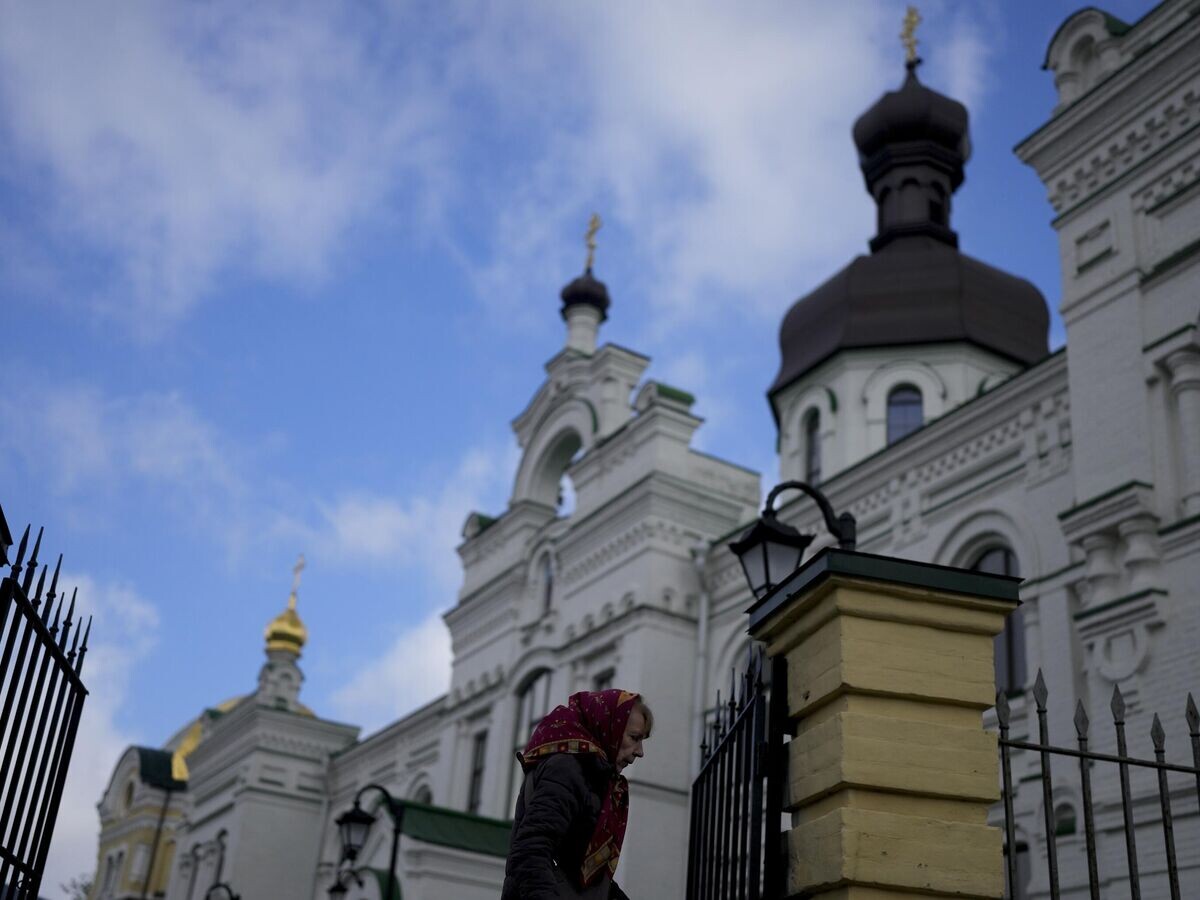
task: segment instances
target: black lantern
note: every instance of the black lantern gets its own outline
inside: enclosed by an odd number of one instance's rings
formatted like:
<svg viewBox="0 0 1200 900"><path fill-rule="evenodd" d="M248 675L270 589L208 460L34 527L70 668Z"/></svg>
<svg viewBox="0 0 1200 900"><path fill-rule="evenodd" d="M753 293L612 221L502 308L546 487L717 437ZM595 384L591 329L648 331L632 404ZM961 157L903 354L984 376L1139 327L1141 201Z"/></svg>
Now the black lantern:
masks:
<svg viewBox="0 0 1200 900"><path fill-rule="evenodd" d="M828 500L821 491L803 482L787 481L776 486L768 495L761 517L737 540L728 545L741 563L748 583L756 599L760 600L798 568L804 551L815 538L811 535L801 534L796 528L778 521L773 502L783 490L793 489L802 491L817 503L829 531L838 541L841 549L854 550L856 542L856 522L852 514L846 513L836 517Z"/></svg>
<svg viewBox="0 0 1200 900"><path fill-rule="evenodd" d="M328 891L328 896L333 900L343 900L346 896L348 892L348 888L339 877Z"/></svg>
<svg viewBox="0 0 1200 900"><path fill-rule="evenodd" d="M219 882L212 885L205 894L205 900L241 900L240 895L236 894L228 884L223 882Z"/></svg>
<svg viewBox="0 0 1200 900"><path fill-rule="evenodd" d="M375 820L374 816L364 811L356 801L352 808L336 820L340 835L344 859L354 861L365 843L368 832Z"/></svg>
<svg viewBox="0 0 1200 900"><path fill-rule="evenodd" d="M738 556L748 583L756 599L760 599L798 567L804 551L815 537L803 534L793 527L778 521L774 510L768 507L760 518L737 540L728 545L732 552Z"/></svg>

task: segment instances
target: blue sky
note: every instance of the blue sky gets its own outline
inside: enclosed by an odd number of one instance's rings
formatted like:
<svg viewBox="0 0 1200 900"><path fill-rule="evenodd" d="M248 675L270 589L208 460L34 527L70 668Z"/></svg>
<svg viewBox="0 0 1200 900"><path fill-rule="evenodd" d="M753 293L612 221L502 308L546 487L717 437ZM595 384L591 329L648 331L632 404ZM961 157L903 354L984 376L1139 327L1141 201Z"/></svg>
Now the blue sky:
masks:
<svg viewBox="0 0 1200 900"><path fill-rule="evenodd" d="M158 744L204 707L252 689L262 657L262 626L284 606L296 553L308 555L299 608L310 630L304 699L321 714L375 728L444 688L449 650L439 619L457 591L456 537L469 510L503 510L517 459L509 422L526 404L563 339L557 291L583 267L582 233L592 210L604 217L595 267L614 299L601 337L652 355L651 376L696 393L701 448L763 471L768 488L775 472L773 423L763 394L778 365L776 327L789 305L864 249L874 221L849 138L853 119L902 77L901 3L879 0L827 3L438 2L272 3L77 4L0 2L0 308L6 341L0 409L0 500L14 529L41 522L96 620L83 734L51 863L51 880L93 868L96 801L117 754L129 743ZM922 80L969 104L974 152L952 216L964 251L1034 281L1055 309L1060 294L1057 246L1042 185L1010 152L1054 107L1052 76L1039 68L1051 33L1078 5L1062 0L922 3ZM1150 3L1114 0L1105 10L1133 22ZM1051 344L1064 340L1055 315Z"/></svg>

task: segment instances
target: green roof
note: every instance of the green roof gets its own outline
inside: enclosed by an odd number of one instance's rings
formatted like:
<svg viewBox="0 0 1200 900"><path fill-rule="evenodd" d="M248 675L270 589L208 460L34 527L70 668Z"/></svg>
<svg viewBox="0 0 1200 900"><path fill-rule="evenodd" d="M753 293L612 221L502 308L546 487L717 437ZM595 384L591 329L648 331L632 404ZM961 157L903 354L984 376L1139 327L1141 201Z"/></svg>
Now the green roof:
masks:
<svg viewBox="0 0 1200 900"><path fill-rule="evenodd" d="M414 839L429 843L502 858L508 854L512 822L505 820L493 819L435 806L406 801L402 829L402 833Z"/></svg>

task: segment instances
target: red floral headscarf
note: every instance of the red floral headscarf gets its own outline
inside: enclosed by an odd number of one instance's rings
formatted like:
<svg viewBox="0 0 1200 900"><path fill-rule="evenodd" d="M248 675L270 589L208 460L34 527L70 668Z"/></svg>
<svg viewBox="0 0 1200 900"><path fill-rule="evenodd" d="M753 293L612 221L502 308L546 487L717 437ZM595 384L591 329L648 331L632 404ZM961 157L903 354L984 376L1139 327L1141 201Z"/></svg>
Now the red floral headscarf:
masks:
<svg viewBox="0 0 1200 900"><path fill-rule="evenodd" d="M595 754L612 765L614 773L592 836L584 856L581 874L583 887L589 885L604 868L615 875L628 819L628 783L616 770L616 762L626 726L640 695L622 690L611 689L597 692L580 692L572 695L566 706L558 706L545 716L535 729L524 751L517 756L527 773L539 759L556 753Z"/></svg>

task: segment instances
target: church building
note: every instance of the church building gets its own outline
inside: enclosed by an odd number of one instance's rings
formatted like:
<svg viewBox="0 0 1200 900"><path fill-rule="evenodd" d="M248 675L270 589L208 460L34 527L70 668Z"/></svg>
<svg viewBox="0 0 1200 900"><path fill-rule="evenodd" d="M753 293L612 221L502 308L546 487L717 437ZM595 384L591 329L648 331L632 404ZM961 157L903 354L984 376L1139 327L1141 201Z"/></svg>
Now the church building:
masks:
<svg viewBox="0 0 1200 900"><path fill-rule="evenodd" d="M100 802L100 851L91 900L140 897L200 900L214 883L227 883L245 900L318 900L341 878L353 897L382 897L393 844L392 820L374 793L363 793L363 807L377 816L350 880L340 875L339 818L371 783L407 802L395 863L404 900L496 900L502 882L508 820L521 782L514 756L540 718L574 691L631 685L645 691L655 713L654 751L629 772L632 814L617 879L665 897L683 897L690 786L709 709L750 649L745 612L753 599L728 543L757 517L764 491L786 478L819 484L836 509L857 517L859 551L1022 577L1021 605L996 643L996 686L1008 696L1016 735L1036 729L1030 687L1039 668L1049 685L1054 742L1066 746L1077 702L1102 723L1115 685L1124 693L1133 751L1147 756L1151 715L1160 712L1176 753L1188 745L1182 712L1187 692L1200 687L1200 115L1200 16L1191 0L1166 0L1133 24L1088 7L1063 22L1045 54L1060 100L1049 119L1015 149L1046 186L1060 249L1066 347L1049 352L1047 301L1029 281L960 252L952 212L971 149L966 107L922 84L916 58L852 127L863 178L879 212L868 250L807 291L782 318L778 370L762 372L778 433L779 471L765 476L695 449L694 397L679 387L644 378L650 359L599 338L604 321L622 309L590 264L560 292L565 344L545 365L545 381L511 423L522 453L507 508L469 514L461 532L462 589L445 615L454 661L448 693L367 737L302 705L300 655L307 639L295 592L267 629L258 686L191 719L161 748L129 747ZM1045 821L1034 753L1013 756L1021 898L1045 895ZM1066 771L1055 774L1054 811L1063 883L1078 883L1080 791ZM1193 796L1175 815L1182 878L1200 883L1200 821ZM818 536L809 553L831 544L812 503L797 495L780 508L780 519ZM1096 789L1100 851L1124 840L1112 790ZM1158 808L1154 784L1136 780L1138 808ZM560 512L559 487L565 474L575 487L574 509ZM1158 897L1152 858L1145 863L1144 897ZM1093 747L1111 753L1112 737L1098 729Z"/></svg>

